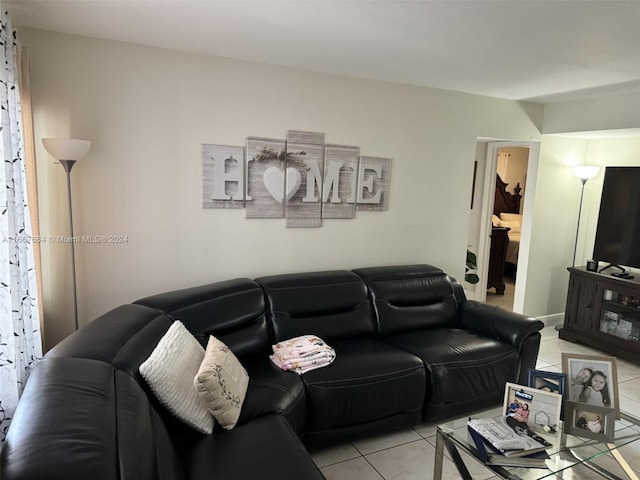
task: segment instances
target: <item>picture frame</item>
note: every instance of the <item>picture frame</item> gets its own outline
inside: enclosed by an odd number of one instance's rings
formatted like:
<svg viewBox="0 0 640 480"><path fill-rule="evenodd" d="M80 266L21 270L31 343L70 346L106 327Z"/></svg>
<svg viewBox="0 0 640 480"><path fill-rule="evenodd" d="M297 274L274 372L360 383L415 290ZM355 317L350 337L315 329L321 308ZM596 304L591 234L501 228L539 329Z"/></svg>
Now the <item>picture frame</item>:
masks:
<svg viewBox="0 0 640 480"><path fill-rule="evenodd" d="M562 370L567 376L567 393L566 400L615 410L616 418L620 418L617 371L617 359L612 356L584 355L572 353L562 353Z"/></svg>
<svg viewBox="0 0 640 480"><path fill-rule="evenodd" d="M474 204L474 199L476 187L477 170L478 166L478 161L474 161L473 175L472 186L471 196L470 209L473 210Z"/></svg>
<svg viewBox="0 0 640 480"><path fill-rule="evenodd" d="M503 415L512 416L522 422L526 423L528 428L535 433L555 437L559 436L560 428L561 412L563 401L562 395L557 394L534 388L513 383L506 383L503 405ZM525 408L527 413L526 418L523 418L521 413Z"/></svg>
<svg viewBox="0 0 640 480"><path fill-rule="evenodd" d="M560 419L564 420L564 402L566 399L567 390L566 392L567 375L564 373L532 369L528 369L528 380L527 385L532 388L558 394L562 397L563 403L561 406Z"/></svg>
<svg viewBox="0 0 640 480"><path fill-rule="evenodd" d="M608 408L570 401L565 401L565 412L564 433L601 441L607 443L614 442L615 432L616 409Z"/></svg>
<svg viewBox="0 0 640 480"><path fill-rule="evenodd" d="M537 389L559 394L566 398L566 389L567 375L564 373L545 371L542 370L528 369L528 386Z"/></svg>

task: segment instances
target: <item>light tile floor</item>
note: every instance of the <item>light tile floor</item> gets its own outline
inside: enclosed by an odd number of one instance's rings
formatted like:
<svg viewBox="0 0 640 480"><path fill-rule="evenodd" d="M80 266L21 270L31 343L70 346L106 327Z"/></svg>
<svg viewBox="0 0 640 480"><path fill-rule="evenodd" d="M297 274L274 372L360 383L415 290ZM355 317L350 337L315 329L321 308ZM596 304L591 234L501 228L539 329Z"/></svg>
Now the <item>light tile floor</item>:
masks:
<svg viewBox="0 0 640 480"><path fill-rule="evenodd" d="M487 290L486 295L485 303L501 307L511 311L513 309L513 305L515 289L515 284L514 279L507 276L504 277L505 285L505 290L503 295L499 295L495 293L495 289L491 289Z"/></svg>
<svg viewBox="0 0 640 480"><path fill-rule="evenodd" d="M436 424L425 423L403 431L375 437L318 450L312 450L313 459L328 480L432 480L435 446ZM558 338L558 333L551 325L542 330L542 340L537 365L538 369L561 372L561 352L600 354L604 353L579 344L567 342ZM640 418L640 366L618 359L619 396L621 409ZM640 446L637 442L623 450L623 454L633 469L640 473ZM474 479L489 479L494 474L477 462L467 458L465 461ZM461 478L452 462L445 458L443 479L448 480ZM577 470L564 478L578 480L595 478L590 470Z"/></svg>

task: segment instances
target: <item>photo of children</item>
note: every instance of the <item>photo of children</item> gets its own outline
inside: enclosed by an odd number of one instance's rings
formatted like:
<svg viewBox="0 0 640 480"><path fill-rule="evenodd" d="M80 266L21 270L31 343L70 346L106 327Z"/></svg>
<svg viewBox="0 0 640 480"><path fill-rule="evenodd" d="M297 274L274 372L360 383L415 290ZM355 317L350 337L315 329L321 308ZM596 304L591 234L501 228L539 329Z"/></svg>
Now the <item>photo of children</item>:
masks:
<svg viewBox="0 0 640 480"><path fill-rule="evenodd" d="M616 361L615 357L585 356L563 353L563 371L569 377L568 400L593 406L617 409L617 388ZM595 422L595 418L590 420Z"/></svg>
<svg viewBox="0 0 640 480"><path fill-rule="evenodd" d="M610 395L607 383L607 376L601 371L594 371L589 381L584 384L583 388L578 397L578 401L581 403L586 403L592 405L609 407L611 403Z"/></svg>
<svg viewBox="0 0 640 480"><path fill-rule="evenodd" d="M575 373L577 374L571 376L570 391L570 398L574 401L578 401L578 397L585 387L589 382L593 374L592 368L587 367L583 367Z"/></svg>

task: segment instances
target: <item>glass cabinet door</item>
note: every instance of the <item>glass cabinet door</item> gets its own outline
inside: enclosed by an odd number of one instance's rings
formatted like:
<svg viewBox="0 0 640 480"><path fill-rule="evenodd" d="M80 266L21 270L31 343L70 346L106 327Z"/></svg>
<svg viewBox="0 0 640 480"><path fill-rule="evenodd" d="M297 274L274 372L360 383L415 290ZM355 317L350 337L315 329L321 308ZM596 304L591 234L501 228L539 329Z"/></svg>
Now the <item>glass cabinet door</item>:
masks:
<svg viewBox="0 0 640 480"><path fill-rule="evenodd" d="M599 327L600 332L614 336L621 339L633 342L639 342L640 332L640 296L636 296L629 292L626 292L620 289L607 289L602 290L602 304Z"/></svg>

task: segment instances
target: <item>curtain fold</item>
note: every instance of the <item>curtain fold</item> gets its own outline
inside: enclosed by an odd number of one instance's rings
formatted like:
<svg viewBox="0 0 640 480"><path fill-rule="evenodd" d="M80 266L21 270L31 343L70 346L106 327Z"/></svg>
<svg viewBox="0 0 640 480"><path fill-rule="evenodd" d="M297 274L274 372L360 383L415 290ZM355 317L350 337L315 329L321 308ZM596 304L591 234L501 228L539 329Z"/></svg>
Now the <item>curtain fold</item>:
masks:
<svg viewBox="0 0 640 480"><path fill-rule="evenodd" d="M27 196L31 221L32 234L34 238L42 238L40 233L39 224L38 192L37 185L37 174L34 137L33 117L31 99L30 70L30 60L28 48L20 46L18 53L19 74L18 74L24 145L24 157L26 176ZM43 298L42 279L41 250L39 242L35 241L32 243L34 255L36 271L38 310L42 335L43 349L46 341L44 333L44 319L42 299Z"/></svg>
<svg viewBox="0 0 640 480"><path fill-rule="evenodd" d="M12 28L8 13L2 9L0 21L0 154L3 166L0 170L0 444L1 448L12 417L32 368L42 355L41 339L37 295L37 289L31 223L26 192L26 182L21 108L18 82L17 49L16 35Z"/></svg>

